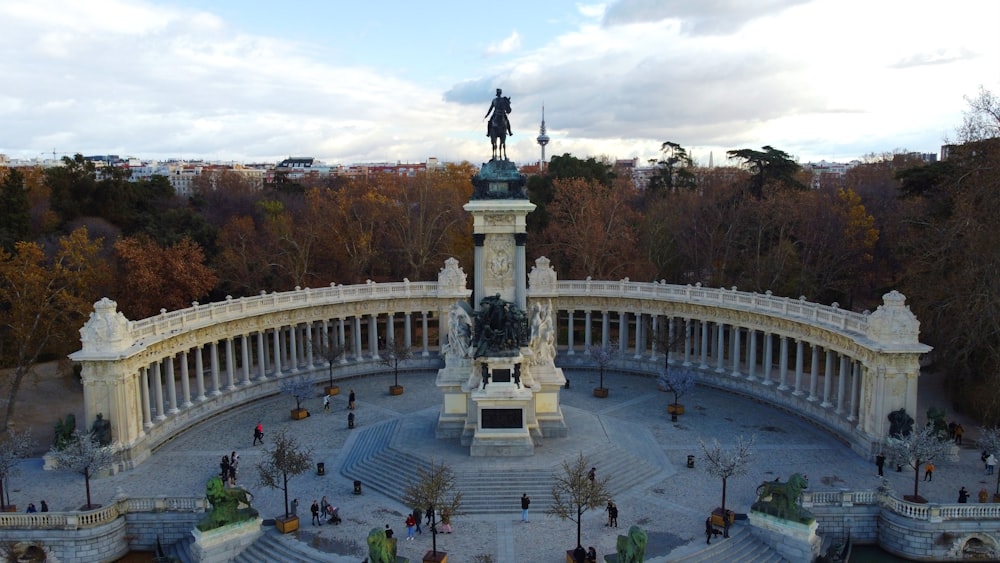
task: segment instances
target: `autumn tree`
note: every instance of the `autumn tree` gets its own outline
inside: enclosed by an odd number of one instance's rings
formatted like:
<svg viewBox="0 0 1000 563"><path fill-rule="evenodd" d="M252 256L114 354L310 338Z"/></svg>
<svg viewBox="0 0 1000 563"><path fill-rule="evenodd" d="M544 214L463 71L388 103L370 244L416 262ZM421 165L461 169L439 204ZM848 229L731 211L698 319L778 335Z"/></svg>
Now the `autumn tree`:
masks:
<svg viewBox="0 0 1000 563"><path fill-rule="evenodd" d="M530 201L536 205L536 209L529 214L526 219L527 232L533 235L538 234L545 230L551 221L548 206L553 200L555 193L554 183L558 180L565 181L575 179L595 182L609 187L615 177L611 166L592 157L585 159L580 159L568 153L561 155L552 156L543 174L529 176L527 186L527 193Z"/></svg>
<svg viewBox="0 0 1000 563"><path fill-rule="evenodd" d="M696 187L696 177L692 170L693 161L686 149L677 143L670 141L662 143L660 150L662 155L659 161L655 162L656 172L649 180L649 184L647 188L649 195L653 196L672 193L677 189L691 189Z"/></svg>
<svg viewBox="0 0 1000 563"><path fill-rule="evenodd" d="M253 217L240 215L232 218L219 230L217 241L218 252L212 263L219 277L221 289L236 297L251 295L261 291L274 290L276 286L263 233L259 230Z"/></svg>
<svg viewBox="0 0 1000 563"><path fill-rule="evenodd" d="M217 276L205 263L205 257L199 245L187 239L168 247L163 247L145 237L119 239L114 245L119 271L119 307L127 317L135 319L147 318L159 313L162 308L170 311L189 307L191 302L203 297L216 285Z"/></svg>
<svg viewBox="0 0 1000 563"><path fill-rule="evenodd" d="M85 479L87 503L83 506L81 510L91 510L101 506L92 504L90 484L90 478L111 467L117 461L117 451L114 445L104 446L99 444L93 432L88 432L77 429L70 440L60 449L52 448L49 453L53 460L57 469L79 473Z"/></svg>
<svg viewBox="0 0 1000 563"><path fill-rule="evenodd" d="M31 435L30 429L22 431L12 429L0 437L0 508L5 508L11 504L8 492L10 478L19 474L19 462L30 455L35 445Z"/></svg>
<svg viewBox="0 0 1000 563"><path fill-rule="evenodd" d="M25 377L29 374L43 352L54 350L62 351L78 342L79 330L98 297L95 293L104 283L107 268L98 257L102 241L89 238L86 229L79 229L59 239L57 248L49 255L36 243L16 242L13 254L0 250L0 351L4 365L13 368L3 381L7 399L2 428L5 432L15 416L18 392Z"/></svg>
<svg viewBox="0 0 1000 563"><path fill-rule="evenodd" d="M329 224L335 227L329 232L330 242L336 246L337 258L344 266L342 271L343 283L361 283L368 279L377 279L387 268L385 225L389 219L392 200L373 183L364 179L352 179L339 190L329 192L330 203Z"/></svg>
<svg viewBox="0 0 1000 563"><path fill-rule="evenodd" d="M542 234L539 252L550 258L564 276L570 279L583 279L589 276L595 279L620 279L626 277L649 280L654 271L638 250L637 213L631 206L632 187L625 182L617 182L613 185L606 185L593 180L572 179L555 181L553 202L549 205L550 224Z"/></svg>

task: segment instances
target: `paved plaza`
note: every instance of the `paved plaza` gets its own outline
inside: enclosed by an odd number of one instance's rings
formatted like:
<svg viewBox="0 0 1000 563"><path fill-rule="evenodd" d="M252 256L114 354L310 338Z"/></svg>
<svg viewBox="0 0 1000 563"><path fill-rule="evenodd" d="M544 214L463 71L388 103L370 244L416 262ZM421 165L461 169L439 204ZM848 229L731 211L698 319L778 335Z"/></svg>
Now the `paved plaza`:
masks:
<svg viewBox="0 0 1000 563"><path fill-rule="evenodd" d="M687 412L674 424L665 410L672 395L657 390L655 379L613 374L604 376L611 397L599 400L591 395L598 374L567 372L572 386L561 393L568 430L567 438L543 440L532 458L471 458L457 442L434 440L434 426L441 399L432 374L401 377L404 395L389 396L390 375L341 381L341 394L333 398L331 412L324 414L320 397L306 402L312 416L302 421L289 420L293 399L278 395L222 414L173 438L135 470L91 481L93 500L106 505L117 493L135 497L203 495L206 481L218 473L220 457L235 449L240 455L240 483L255 495L254 505L266 519L282 513L282 492L257 487L255 466L264 448L251 446L253 427L261 420L267 437L283 427L314 449L314 461L326 463L326 475L311 471L290 481L290 495L299 498L300 540L330 553L321 560L358 563L366 556L365 538L370 529L390 524L400 538L405 538L405 506L371 489L358 496L351 494L352 482L338 471L355 434L368 425L400 419L399 439L429 459L443 460L462 470L502 471L503 479L518 480L518 469L555 464L585 451L601 476L601 449L614 444L659 465L663 470L648 482L617 495L620 529L608 529L603 509L585 513L582 526L583 546L594 545L600 554L613 553L617 535L638 524L650 534L647 562L669 561L704 548L704 517L721 501L721 481L708 475L698 459L694 469L686 467L687 455L701 456L699 441L716 438L725 446L739 435L756 436L755 457L747 476L729 480L726 507L746 513L758 483L799 472L809 475L811 490L875 489L880 482L873 461L861 458L835 437L807 421L746 398L700 386L682 399ZM454 533L437 536L437 545L454 563L474 562L477 555L491 555L495 563L561 561L565 550L574 546L576 525L533 509L528 524L520 523L520 506L514 497L508 513L497 515L458 515L453 519ZM20 506L45 499L53 511L76 509L85 502L84 478L74 473L43 471L41 458L24 461L22 473L10 480L10 497ZM920 482L920 494L936 503L954 503L962 485L974 494L985 486L992 493L996 477L986 477L975 446L965 446L958 463L939 462L932 482ZM341 510L342 525L310 526L308 506L324 495ZM413 541L400 540L398 554L417 562L432 544L427 529ZM913 470L897 473L887 468L886 479L899 496L913 492ZM347 391L352 387L358 395L357 430L347 429ZM941 396L921 383L921 410ZM967 444L973 444L977 430L965 421Z"/></svg>

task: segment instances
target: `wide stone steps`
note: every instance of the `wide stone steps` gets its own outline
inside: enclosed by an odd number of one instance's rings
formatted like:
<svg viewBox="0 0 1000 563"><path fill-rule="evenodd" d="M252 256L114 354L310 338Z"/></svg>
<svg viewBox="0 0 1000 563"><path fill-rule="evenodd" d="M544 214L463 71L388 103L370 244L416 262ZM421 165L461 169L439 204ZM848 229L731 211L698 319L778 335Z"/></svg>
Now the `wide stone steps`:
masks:
<svg viewBox="0 0 1000 563"><path fill-rule="evenodd" d="M714 538L711 545L706 545L704 549L683 557L667 559L672 562L685 563L716 563L726 561L745 563L789 563L788 561L766 544L753 536L745 524L738 524L730 528L730 538L726 539L719 537Z"/></svg>
<svg viewBox="0 0 1000 563"><path fill-rule="evenodd" d="M264 532L258 539L234 559L234 563L272 563L276 562L289 563L312 563L318 561L330 560L333 556L327 553L320 552L300 541L296 541L293 534L285 536L272 527L265 527Z"/></svg>
<svg viewBox="0 0 1000 563"><path fill-rule="evenodd" d="M393 446L392 441L399 425L396 420L364 429L357 434L341 466L341 474L353 480L361 481L364 490L374 490L401 502L406 485L420 469L429 470L432 462L407 450ZM532 509L543 510L549 507L554 476L562 472L561 464L548 467L499 470L490 472L455 469L456 489L463 493L462 512L468 514L517 513L520 509L520 496L526 493L532 500ZM660 473L661 469L649 461L617 446L606 446L586 453L600 468L600 477L609 476L609 490L612 496L619 495L633 487L645 485Z"/></svg>
<svg viewBox="0 0 1000 563"><path fill-rule="evenodd" d="M194 541L194 537L190 536L188 537L168 546L164 546L164 553L169 557L182 563L195 563L196 560L191 552L191 546Z"/></svg>

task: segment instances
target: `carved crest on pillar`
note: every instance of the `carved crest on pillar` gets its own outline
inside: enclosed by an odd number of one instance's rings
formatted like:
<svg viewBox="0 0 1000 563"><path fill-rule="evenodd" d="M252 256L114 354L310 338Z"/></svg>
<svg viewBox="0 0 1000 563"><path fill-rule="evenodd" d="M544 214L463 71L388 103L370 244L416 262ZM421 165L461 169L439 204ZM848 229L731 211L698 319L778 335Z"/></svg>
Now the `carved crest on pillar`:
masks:
<svg viewBox="0 0 1000 563"><path fill-rule="evenodd" d="M486 247L486 264L493 281L501 287L507 286L510 279L510 275L513 265L513 260L510 254L508 242L495 236L487 238Z"/></svg>
<svg viewBox="0 0 1000 563"><path fill-rule="evenodd" d="M467 275L459 265L458 260L452 257L445 260L445 266L439 271L438 278L438 293L444 295L462 295L466 292Z"/></svg>
<svg viewBox="0 0 1000 563"><path fill-rule="evenodd" d="M554 269L552 269L550 261L547 257L542 256L536 259L535 263L528 275L529 281L529 287L533 294L541 293L552 294L556 293L557 275Z"/></svg>
<svg viewBox="0 0 1000 563"><path fill-rule="evenodd" d="M132 343L131 333L128 320L122 313L117 311L117 303L105 297L94 304L94 312L90 313L90 318L80 330L83 349L89 352L120 352L130 347Z"/></svg>
<svg viewBox="0 0 1000 563"><path fill-rule="evenodd" d="M905 296L894 290L882 296L884 304L879 306L868 318L867 336L876 341L885 343L906 344L914 344L919 343L919 322L916 317L905 303Z"/></svg>

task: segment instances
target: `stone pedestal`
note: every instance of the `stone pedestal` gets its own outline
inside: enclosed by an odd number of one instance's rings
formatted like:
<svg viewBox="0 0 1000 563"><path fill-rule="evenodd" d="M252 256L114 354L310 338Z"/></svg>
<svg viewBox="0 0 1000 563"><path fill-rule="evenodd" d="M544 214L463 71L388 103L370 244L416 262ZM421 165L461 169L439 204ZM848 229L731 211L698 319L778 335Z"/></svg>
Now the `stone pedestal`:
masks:
<svg viewBox="0 0 1000 563"><path fill-rule="evenodd" d="M799 523L751 510L748 514L751 533L790 561L814 561L821 553L822 540L816 533L818 522L814 521L808 524Z"/></svg>
<svg viewBox="0 0 1000 563"><path fill-rule="evenodd" d="M261 527L262 519L258 517L251 520L229 525L203 532L195 528L192 532L195 540L191 547L191 552L196 562L201 563L225 563L234 560L239 554L253 543L262 533Z"/></svg>

